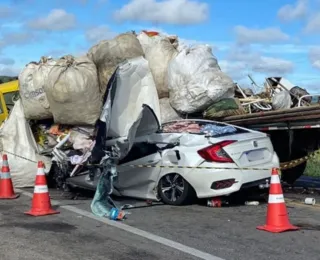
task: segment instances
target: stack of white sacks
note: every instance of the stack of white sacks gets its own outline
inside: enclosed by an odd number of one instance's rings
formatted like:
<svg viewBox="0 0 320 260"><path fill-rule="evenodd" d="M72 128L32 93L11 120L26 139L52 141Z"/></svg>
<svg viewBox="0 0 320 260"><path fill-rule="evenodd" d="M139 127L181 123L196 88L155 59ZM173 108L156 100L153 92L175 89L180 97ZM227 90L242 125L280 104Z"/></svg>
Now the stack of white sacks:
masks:
<svg viewBox="0 0 320 260"><path fill-rule="evenodd" d="M56 60L42 56L41 61L28 63L19 76L20 91L25 117L36 120L53 118L56 123L72 125L94 125L100 116L102 107L102 99L106 91L107 85L115 70L119 67L121 72L117 81L121 82L121 76L133 60L136 65L137 57L141 64L148 63L148 71L139 73L139 69L146 67L135 65L136 70L132 72L133 82L152 85L156 87L155 98L159 102L161 122L178 119L183 115L202 111L215 102L225 98L234 97L233 80L222 72L209 46L201 45L190 47L179 46L178 37L171 37L158 34L151 34L143 31L139 34L131 33L121 34L111 40L102 41L91 48L85 56L79 57L68 55ZM148 80L142 79L148 76ZM130 84L126 87L131 88Z"/></svg>

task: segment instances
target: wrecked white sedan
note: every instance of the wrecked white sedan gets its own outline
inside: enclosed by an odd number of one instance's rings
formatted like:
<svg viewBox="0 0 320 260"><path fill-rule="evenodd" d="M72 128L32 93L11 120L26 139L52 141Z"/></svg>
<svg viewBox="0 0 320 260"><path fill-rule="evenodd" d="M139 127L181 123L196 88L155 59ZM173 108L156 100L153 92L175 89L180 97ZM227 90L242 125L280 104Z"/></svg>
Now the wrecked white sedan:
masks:
<svg viewBox="0 0 320 260"><path fill-rule="evenodd" d="M115 180L113 194L120 196L125 196L144 199L161 200L166 204L179 205L186 203L192 198L208 198L228 195L243 189L258 186L264 187L269 181L272 167L279 167L279 161L270 140L266 134L217 122L202 120L182 120L164 124L161 129L154 113L149 107L145 106L144 111L145 124L140 125L147 125L149 132L144 128L137 128L134 142L128 154L120 160L118 167L118 176ZM72 178L73 185L91 189L95 189L98 177L90 178L88 174ZM111 139L109 145L116 141Z"/></svg>
<svg viewBox="0 0 320 260"><path fill-rule="evenodd" d="M227 195L252 186L262 187L266 184L271 176L271 167L279 167L279 161L270 140L266 134L226 124L211 121L199 120L184 120L161 124L159 101L154 83L145 61L141 58L131 60L120 66L109 83L96 139L96 144L92 151L90 163L99 164L107 147L111 147L115 145L120 148L121 155L117 168L118 173L113 182L113 195L124 196L152 200L162 200L165 204L180 205L185 203L193 196L204 198ZM66 181L70 185L95 190L100 175L91 171L73 176ZM139 71L136 77L132 77L132 70ZM253 167L258 169L240 169Z"/></svg>
<svg viewBox="0 0 320 260"><path fill-rule="evenodd" d="M242 189L266 184L269 180L271 173L271 167L279 167L279 160L273 149L270 139L264 134L237 127L224 125L216 122L185 120L164 125L163 129L153 134L140 137L136 140L130 152L120 163L118 178L114 185L119 195L155 200L160 198L165 204L180 205L185 203L194 196L198 198L207 198L228 195ZM251 169L242 169L240 168L261 168L261 170Z"/></svg>

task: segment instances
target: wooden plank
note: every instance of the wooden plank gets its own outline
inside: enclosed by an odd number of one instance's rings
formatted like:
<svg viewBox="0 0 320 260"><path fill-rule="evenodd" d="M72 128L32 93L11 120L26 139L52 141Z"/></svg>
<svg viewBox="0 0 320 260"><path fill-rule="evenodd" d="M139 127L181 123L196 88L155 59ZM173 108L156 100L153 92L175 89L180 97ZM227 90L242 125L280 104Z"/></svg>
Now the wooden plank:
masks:
<svg viewBox="0 0 320 260"><path fill-rule="evenodd" d="M305 114L302 113L297 115L290 114L285 116L284 115L272 116L260 118L251 118L243 120L234 120L222 121L224 122L237 125L241 125L262 124L270 123L289 122L293 122L303 120L305 120L320 119L320 113L317 111L311 113Z"/></svg>
<svg viewBox="0 0 320 260"><path fill-rule="evenodd" d="M263 112L263 111L255 113L242 115L238 115L226 117L222 119L222 121L226 121L242 119L255 118L259 118L267 116L276 115L294 114L298 112L317 111L320 113L320 105L312 105L314 106L303 107L287 109L280 110L274 111L269 111Z"/></svg>

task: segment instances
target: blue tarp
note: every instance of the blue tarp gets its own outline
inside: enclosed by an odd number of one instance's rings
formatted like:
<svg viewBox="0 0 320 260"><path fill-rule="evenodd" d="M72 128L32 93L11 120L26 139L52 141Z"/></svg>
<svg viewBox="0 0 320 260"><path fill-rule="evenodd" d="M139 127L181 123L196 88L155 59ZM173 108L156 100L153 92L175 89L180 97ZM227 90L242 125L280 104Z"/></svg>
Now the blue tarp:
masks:
<svg viewBox="0 0 320 260"><path fill-rule="evenodd" d="M225 134L233 133L237 131L237 129L235 127L231 126L220 126L212 124L207 124L201 129L201 133L205 133L211 136L217 136Z"/></svg>

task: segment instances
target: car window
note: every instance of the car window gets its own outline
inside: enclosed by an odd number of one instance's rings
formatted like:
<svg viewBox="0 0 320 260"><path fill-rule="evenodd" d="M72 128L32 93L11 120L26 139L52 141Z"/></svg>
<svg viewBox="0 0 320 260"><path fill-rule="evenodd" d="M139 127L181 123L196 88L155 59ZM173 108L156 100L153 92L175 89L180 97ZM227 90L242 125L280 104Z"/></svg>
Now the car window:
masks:
<svg viewBox="0 0 320 260"><path fill-rule="evenodd" d="M159 149L156 144L153 144L145 142L140 142L142 143L135 143L130 151L127 156L120 161L119 164L122 164L139 159L147 156L153 154L157 153Z"/></svg>

